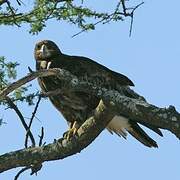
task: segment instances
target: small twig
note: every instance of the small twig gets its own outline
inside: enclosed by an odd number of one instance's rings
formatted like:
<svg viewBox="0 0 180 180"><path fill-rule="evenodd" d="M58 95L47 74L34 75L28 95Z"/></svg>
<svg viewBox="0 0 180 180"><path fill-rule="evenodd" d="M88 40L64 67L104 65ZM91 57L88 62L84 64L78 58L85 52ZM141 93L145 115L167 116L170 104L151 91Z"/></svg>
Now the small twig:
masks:
<svg viewBox="0 0 180 180"><path fill-rule="evenodd" d="M6 96L13 91L24 84L25 84L33 80L38 77L42 77L56 75L60 75L64 73L68 73L68 72L61 69L57 69L56 68L52 69L46 70L41 70L34 72L31 73L24 77L9 85L1 91L0 92L0 101L7 98L6 97Z"/></svg>
<svg viewBox="0 0 180 180"><path fill-rule="evenodd" d="M16 2L17 2L20 7L21 5L21 1L20 0L16 0Z"/></svg>
<svg viewBox="0 0 180 180"><path fill-rule="evenodd" d="M31 165L30 167L26 167L21 169L14 178L14 180L18 180L19 176L25 171L31 168Z"/></svg>
<svg viewBox="0 0 180 180"><path fill-rule="evenodd" d="M24 2L20 0L16 0L16 1L20 7L22 4L25 6L25 3Z"/></svg>
<svg viewBox="0 0 180 180"><path fill-rule="evenodd" d="M15 16L16 14L11 6L10 2L7 0L6 1L6 2L12 14L12 17L14 21L14 24L18 26L19 28L20 26L16 21Z"/></svg>
<svg viewBox="0 0 180 180"><path fill-rule="evenodd" d="M120 2L118 3L114 12L108 15L100 20L93 24L93 26L95 26L103 22L103 24L105 24L111 21L115 15L121 15L125 17L131 17L131 21L129 33L129 36L131 36L133 24L134 11L140 6L145 3L143 2L139 4L133 8L131 8L132 10L132 12L130 13L127 12L128 8L126 8L125 1L123 0L121 0L121 3ZM72 38L73 38L84 32L88 30L88 28L85 28L83 29L77 33L72 36ZM122 4L122 6L123 12L118 12L120 5L121 4Z"/></svg>
<svg viewBox="0 0 180 180"><path fill-rule="evenodd" d="M135 10L143 4L145 3L143 2L141 2L141 3L134 7L131 13L131 20L129 34L129 38L131 36L132 32L133 24L134 18L134 14Z"/></svg>
<svg viewBox="0 0 180 180"><path fill-rule="evenodd" d="M125 16L129 15L126 13L126 8L124 9L123 7L123 13L119 12L118 12L121 2L122 1L124 2L124 0L122 0L120 2L119 1L114 12L108 15L100 20L93 24L93 26L95 26L104 21L107 20L107 21L102 24L105 24L111 21L115 15L119 14L120 15ZM82 30L72 36L72 38L73 38L82 33L88 30L87 28L86 28ZM122 4L125 8L124 4L123 2Z"/></svg>
<svg viewBox="0 0 180 180"><path fill-rule="evenodd" d="M46 20L50 19L50 17L53 13L57 6L58 2L55 2L54 6L53 7L49 13L46 18Z"/></svg>
<svg viewBox="0 0 180 180"><path fill-rule="evenodd" d="M126 11L127 9L125 4L125 0L121 0L123 11L123 12L126 17L127 13Z"/></svg>
<svg viewBox="0 0 180 180"><path fill-rule="evenodd" d="M134 15L132 13L130 26L129 33L129 37L131 37L133 25L134 17Z"/></svg>
<svg viewBox="0 0 180 180"><path fill-rule="evenodd" d="M32 68L28 66L28 69L31 74L33 71L34 70L30 69Z"/></svg>
<svg viewBox="0 0 180 180"><path fill-rule="evenodd" d="M71 37L73 38L82 33L88 30L88 28L84 28L84 29L80 31L72 36ZM103 18L92 25L95 26L104 21L108 18L106 17L104 18ZM113 13L107 16L111 17L113 15L115 14Z"/></svg>
<svg viewBox="0 0 180 180"><path fill-rule="evenodd" d="M34 109L33 114L32 112L32 117L31 118L28 126L28 130L26 131L25 144L26 149L28 146L28 137L30 136L30 132L32 131L30 131L32 123L38 108L39 104L41 100L41 95L40 97L39 95L38 100ZM36 144L31 144L34 145Z"/></svg>
<svg viewBox="0 0 180 180"><path fill-rule="evenodd" d="M39 135L40 140L39 141L39 146L42 146L42 144L44 136L44 127L42 127L41 130L41 135Z"/></svg>
<svg viewBox="0 0 180 180"><path fill-rule="evenodd" d="M29 130L29 136L31 140L33 146L35 146L35 140L31 131L30 131L27 124L26 123L24 118L22 114L18 108L11 99L7 96L6 99L10 107L15 111L19 118L22 124L26 131L27 132Z"/></svg>
<svg viewBox="0 0 180 180"><path fill-rule="evenodd" d="M125 15L122 13L118 12L121 4L121 1L119 1L116 6L115 11L109 16L111 16L107 21L102 24L104 24L108 23L113 20L114 16L118 14Z"/></svg>
<svg viewBox="0 0 180 180"><path fill-rule="evenodd" d="M70 37L73 38L86 31L88 30L86 28L82 30L75 34Z"/></svg>
<svg viewBox="0 0 180 180"><path fill-rule="evenodd" d="M32 124L32 122L34 118L38 108L39 104L41 100L41 95L40 97L39 95L38 100L35 107L33 112L32 115L29 126L33 125Z"/></svg>
<svg viewBox="0 0 180 180"><path fill-rule="evenodd" d="M133 14L136 9L140 7L140 6L144 4L144 2L141 2L141 3L135 6L132 11L131 14Z"/></svg>
<svg viewBox="0 0 180 180"><path fill-rule="evenodd" d="M17 13L19 14L13 14L15 15L10 14L12 15L6 14L2 14L0 15L0 19L6 18L7 19L14 17L15 18L21 17L23 14L21 13Z"/></svg>

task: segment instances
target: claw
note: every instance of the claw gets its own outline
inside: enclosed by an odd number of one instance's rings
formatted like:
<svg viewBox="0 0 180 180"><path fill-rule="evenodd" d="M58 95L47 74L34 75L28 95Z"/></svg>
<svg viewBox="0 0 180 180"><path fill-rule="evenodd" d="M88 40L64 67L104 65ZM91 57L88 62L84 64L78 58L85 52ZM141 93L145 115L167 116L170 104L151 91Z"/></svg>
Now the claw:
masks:
<svg viewBox="0 0 180 180"><path fill-rule="evenodd" d="M69 140L76 135L77 135L77 132L79 127L76 121L73 123L73 125L68 131L63 134L63 137L68 140Z"/></svg>

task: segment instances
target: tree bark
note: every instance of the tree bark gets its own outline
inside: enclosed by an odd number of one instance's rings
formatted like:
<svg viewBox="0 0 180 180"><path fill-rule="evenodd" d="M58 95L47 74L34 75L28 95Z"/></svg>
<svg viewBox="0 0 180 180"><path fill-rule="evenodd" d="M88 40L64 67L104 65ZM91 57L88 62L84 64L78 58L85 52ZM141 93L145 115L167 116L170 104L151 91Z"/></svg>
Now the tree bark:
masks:
<svg viewBox="0 0 180 180"><path fill-rule="evenodd" d="M29 166L44 163L42 162L48 161L62 159L69 156L79 152L90 144L100 133L104 129L108 123L117 112L121 115L128 117L128 118L138 120L138 122L147 123L163 129L169 130L171 132L176 135L177 138L180 138L180 115L172 105L167 108L160 108L150 104L146 102L144 98L138 95L132 90L129 87L127 90L138 97L137 99L127 97L122 94L121 91L110 90L103 87L98 87L93 84L80 79L66 71L61 69L51 69L49 70L41 70L37 72L33 72L25 77L17 81L6 88L0 92L0 100L5 100L8 94L17 88L30 81L38 77L55 75L62 79L66 81L65 90L70 89L70 91L83 91L88 92L97 96L102 99L94 112L85 122L78 131L78 136L68 141L64 139L60 139L53 143L42 147L32 147L4 154L0 156L0 172L6 171L6 170L18 167ZM44 93L45 96L49 96L60 93L64 90L62 89L58 89L51 92Z"/></svg>
<svg viewBox="0 0 180 180"><path fill-rule="evenodd" d="M108 123L113 117L115 115L114 106L112 103L108 104L107 103L103 103L101 100L98 106L91 117L88 118L85 122L79 129L77 133L77 137L71 139L67 141L67 140L62 138L58 140L55 140L55 142L41 147L31 147L12 152L4 154L0 156L0 173L13 168L20 167L35 165L40 164L46 161L48 161L62 159L71 155L75 154L79 152L90 144L100 133L107 125Z"/></svg>

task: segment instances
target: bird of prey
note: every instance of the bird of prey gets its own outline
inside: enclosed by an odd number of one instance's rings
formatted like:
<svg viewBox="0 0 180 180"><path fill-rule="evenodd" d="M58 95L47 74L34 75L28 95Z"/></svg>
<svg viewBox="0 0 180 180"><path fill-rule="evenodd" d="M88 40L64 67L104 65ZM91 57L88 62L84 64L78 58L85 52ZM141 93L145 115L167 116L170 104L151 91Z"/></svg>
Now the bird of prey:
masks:
<svg viewBox="0 0 180 180"><path fill-rule="evenodd" d="M65 69L80 79L83 78L99 86L122 92L122 88L125 96L132 98L142 98L132 90L131 90L129 86L134 86L133 82L125 76L119 73L115 72L100 64L88 58L79 56L72 56L64 54L53 41L47 40L42 40L35 45L35 49L34 54L36 61L36 69L38 70L42 69L57 68ZM92 94L88 94L88 92L78 92L68 93L68 89L67 92L62 91L62 93L55 95L49 97L50 101L65 118L69 126L68 137L73 134L73 136L84 121L88 118L88 114L94 110L98 106L100 99ZM115 133L120 136L126 138L127 132L130 134L143 144L148 147L158 147L156 142L150 137L146 133L139 125L138 121L127 116L125 117L121 115L117 111L117 114L110 122L106 127L111 134ZM44 92L52 91L63 87L63 81L59 79L55 76L44 77L38 78L39 85ZM143 125L149 128L161 136L163 136L161 132L158 128L153 126L149 124L144 123Z"/></svg>

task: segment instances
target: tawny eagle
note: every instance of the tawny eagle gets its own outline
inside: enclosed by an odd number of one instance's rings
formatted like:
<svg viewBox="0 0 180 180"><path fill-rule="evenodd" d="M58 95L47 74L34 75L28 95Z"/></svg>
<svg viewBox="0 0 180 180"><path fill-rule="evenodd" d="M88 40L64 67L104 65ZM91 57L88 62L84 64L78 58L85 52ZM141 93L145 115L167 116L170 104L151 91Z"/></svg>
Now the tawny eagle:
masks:
<svg viewBox="0 0 180 180"><path fill-rule="evenodd" d="M124 95L133 98L139 98L140 96L135 93L130 93L130 86L134 86L133 82L125 76L119 73L115 72L96 62L88 58L79 56L72 56L63 54L56 44L52 41L48 40L44 40L39 42L35 46L35 51L34 53L36 61L36 68L37 70L41 69L58 68L64 69L68 71L79 78L83 78L84 77L92 83L98 84L102 87L113 89L117 91L121 91L119 87L124 87L123 91ZM73 134L87 118L89 113L96 108L99 103L100 99L97 97L86 92L78 92L74 93L64 93L48 97L52 103L62 114L67 121L70 129L69 132L73 131ZM137 120L131 119L128 115L125 117L121 115L117 112L117 114L110 122L106 128L112 133L115 133L120 136L126 138L128 132L139 141L145 145L149 147L157 147L157 143L145 133L145 132L139 125ZM38 79L41 89L46 92L62 88L63 86L63 82L55 76L50 76L48 77L42 77ZM155 132L162 136L161 132L158 128L153 126L149 124L144 123L143 125L149 128Z"/></svg>

